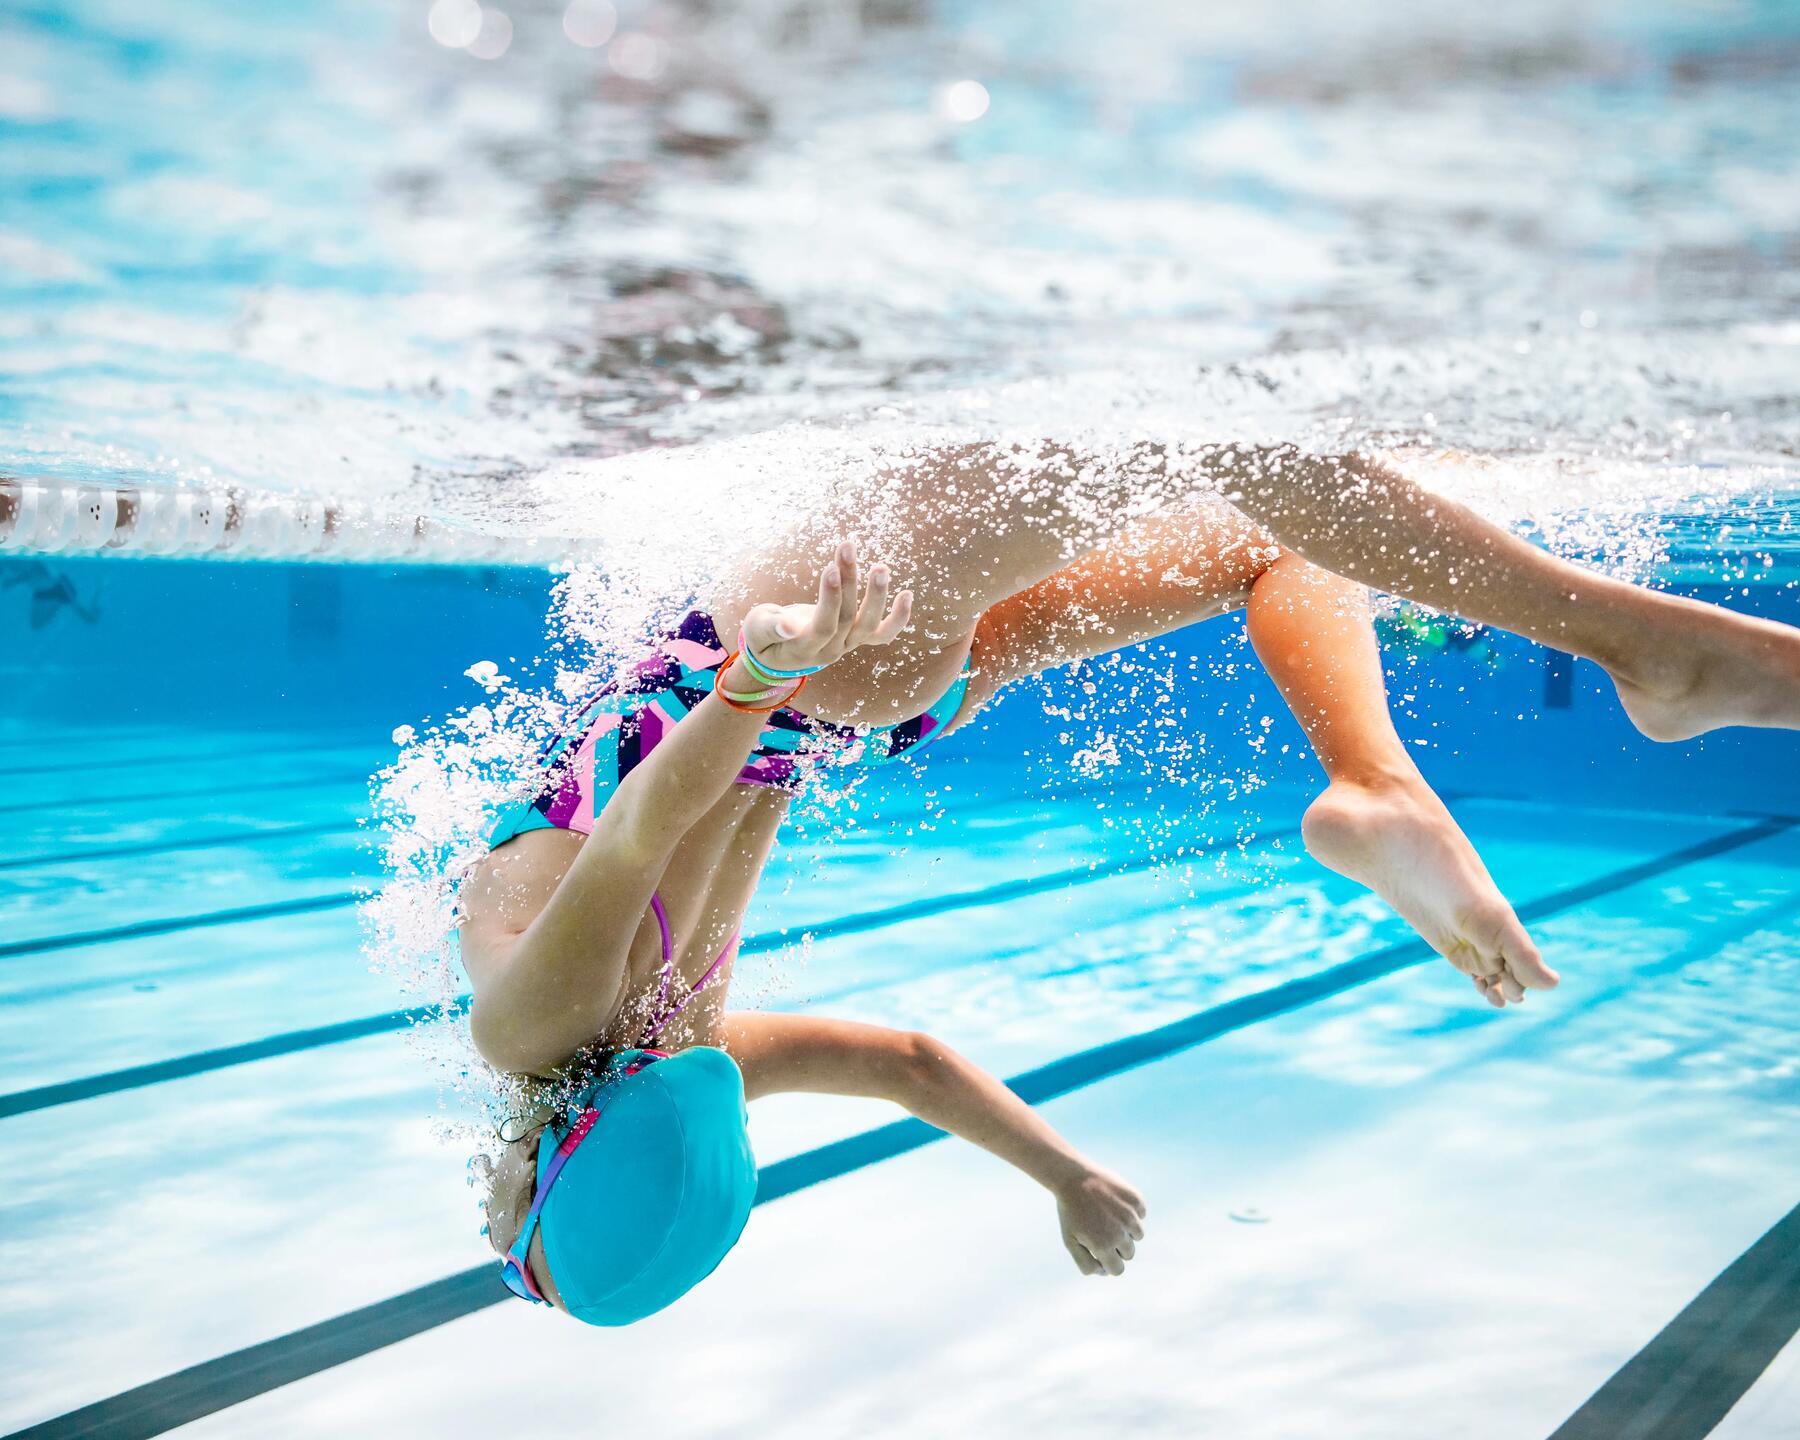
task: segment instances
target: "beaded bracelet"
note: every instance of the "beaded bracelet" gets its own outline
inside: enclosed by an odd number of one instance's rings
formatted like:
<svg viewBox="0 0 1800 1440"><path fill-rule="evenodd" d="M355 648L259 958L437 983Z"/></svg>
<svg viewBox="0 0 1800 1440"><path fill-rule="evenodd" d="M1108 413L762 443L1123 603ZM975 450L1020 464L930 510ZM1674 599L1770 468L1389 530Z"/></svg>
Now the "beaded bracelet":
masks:
<svg viewBox="0 0 1800 1440"><path fill-rule="evenodd" d="M822 665L786 670L771 666L760 660L755 656L748 642L745 630L741 625L740 629L738 653L746 666L755 678L771 683L801 678L815 674L827 667Z"/></svg>
<svg viewBox="0 0 1800 1440"><path fill-rule="evenodd" d="M743 713L763 714L779 710L792 701L804 689L806 678L803 674L790 689L772 704L766 705L743 703L747 701L759 701L774 693L774 689L767 689L754 694L735 697L715 681L714 694L728 707ZM733 663L740 658L741 651L733 651L719 668L717 675L722 679Z"/></svg>

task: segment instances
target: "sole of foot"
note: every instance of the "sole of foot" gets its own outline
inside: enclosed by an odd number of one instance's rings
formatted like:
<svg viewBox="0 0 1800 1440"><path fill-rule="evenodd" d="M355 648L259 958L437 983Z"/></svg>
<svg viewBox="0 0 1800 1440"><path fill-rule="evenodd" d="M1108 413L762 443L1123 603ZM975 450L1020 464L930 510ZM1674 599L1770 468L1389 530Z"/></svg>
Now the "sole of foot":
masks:
<svg viewBox="0 0 1800 1440"><path fill-rule="evenodd" d="M1445 806L1422 780L1404 780L1389 784L1364 785L1335 781L1308 807L1301 829L1309 853L1324 866L1374 891L1457 969L1471 976L1492 1004L1520 1001L1526 988L1552 988L1558 981L1470 843Z"/></svg>

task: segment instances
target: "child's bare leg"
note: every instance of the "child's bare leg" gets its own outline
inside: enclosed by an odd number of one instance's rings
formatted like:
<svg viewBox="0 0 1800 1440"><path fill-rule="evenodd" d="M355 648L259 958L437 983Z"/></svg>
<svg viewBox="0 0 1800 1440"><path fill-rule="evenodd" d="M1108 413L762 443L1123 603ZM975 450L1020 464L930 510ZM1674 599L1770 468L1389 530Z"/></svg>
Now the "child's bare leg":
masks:
<svg viewBox="0 0 1800 1440"><path fill-rule="evenodd" d="M1434 495L1379 462L1360 457L1316 458L1289 451L1260 451L1202 458L1201 467L1226 477L1228 496L1284 544L1329 570L1594 660L1610 673L1629 717L1650 738L1679 741L1725 725L1800 728L1800 630L1614 581L1551 556L1451 500Z"/></svg>
<svg viewBox="0 0 1800 1440"><path fill-rule="evenodd" d="M806 702L828 718L887 722L924 708L953 676L974 621L989 607L1108 542L1145 511L1200 489L1218 489L1286 546L1325 569L1592 658L1608 670L1633 721L1654 739L1680 739L1731 723L1800 729L1800 630L1613 581L1552 557L1456 503L1433 495L1374 460L1223 447L1174 454L1150 443L1114 457L1081 456L1048 444L1032 449L975 446L925 454L850 489L723 589L717 609L727 623L751 590L773 594L784 581L803 595L804 563L825 536L859 531L919 598L914 633L880 657L845 666L810 690Z"/></svg>
<svg viewBox="0 0 1800 1440"><path fill-rule="evenodd" d="M1282 554L1254 583L1248 602L1248 629L1259 655L1310 740L1331 783L1306 811L1302 830L1309 852L1323 864L1379 893L1439 953L1472 978L1494 1005L1523 999L1523 989L1551 987L1558 982L1473 847L1419 771L1393 728L1364 587L1316 567L1291 552Z"/></svg>
<svg viewBox="0 0 1800 1440"><path fill-rule="evenodd" d="M1287 554L1234 510L1216 504L1186 507L1132 525L1106 545L990 608L977 625L970 697L954 723L960 723L1001 686L1022 676L1101 653L1247 605L1251 640L1315 748L1331 783L1308 809L1303 828L1310 851L1324 864L1377 891L1496 1004L1557 982L1464 835L1420 775L1392 726L1363 588Z"/></svg>

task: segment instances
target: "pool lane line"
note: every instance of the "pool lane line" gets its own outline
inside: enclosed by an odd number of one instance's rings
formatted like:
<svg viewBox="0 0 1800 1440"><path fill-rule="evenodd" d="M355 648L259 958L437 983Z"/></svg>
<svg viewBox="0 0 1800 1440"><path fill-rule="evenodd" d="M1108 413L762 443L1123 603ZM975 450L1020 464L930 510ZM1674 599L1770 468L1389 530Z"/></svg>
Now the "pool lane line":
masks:
<svg viewBox="0 0 1800 1440"><path fill-rule="evenodd" d="M0 871L49 867L79 862L133 858L192 850L212 849L355 832L363 827L353 820L210 833L187 839L172 839L70 849L13 856L0 855Z"/></svg>
<svg viewBox="0 0 1800 1440"><path fill-rule="evenodd" d="M1005 883L977 892L953 892L927 900L846 917L813 926L789 927L748 938L740 944L739 954L758 954L782 947L793 930L820 938L853 933L935 913L985 901L999 903L1059 883L1069 887L1160 866L1180 864L1229 847L1245 848L1299 835L1298 825L1248 835L1239 834L1183 846L1179 854L1156 854L1112 866L1082 866L1043 876ZM209 928L349 907L374 892L360 889L299 897L292 900L134 922L119 926L44 936L0 944L0 960L75 948L115 943L200 928Z"/></svg>
<svg viewBox="0 0 1800 1440"><path fill-rule="evenodd" d="M1416 937L1394 943L1328 969L1226 1002L1156 1029L1116 1039L1013 1077L1006 1083L1033 1106L1191 1048L1238 1029L1301 1008L1438 957L1423 940ZM907 1118L768 1166L759 1181L758 1201L776 1198L946 1137L944 1133L917 1120ZM1791 826L1768 820L1537 898L1516 908L1521 921L1539 920L1661 875L1771 837ZM774 1186L765 1198L764 1183Z"/></svg>
<svg viewBox="0 0 1800 1440"><path fill-rule="evenodd" d="M400 1030L431 1016L431 1007L414 1007L299 1030L9 1093L0 1093L0 1119L270 1058ZM955 892L811 925L789 926L747 937L740 945L740 955L767 953L788 943L794 933L821 940L879 929L914 919L1018 899L1056 887L1068 888L1156 868L1167 862L1162 856L1147 856L1109 868L1074 867L1035 878L1009 882L972 891ZM1721 841L1741 833L1751 836L1744 844L1780 832L1795 822L1784 819L1714 838ZM1180 859L1189 860L1248 843L1240 836L1190 848ZM1263 833L1257 840L1269 843L1294 836L1298 826ZM460 1012L473 998L465 993L454 998L452 1014Z"/></svg>
<svg viewBox="0 0 1800 1440"><path fill-rule="evenodd" d="M493 1263L483 1263L380 1301L168 1375L4 1437L11 1440L145 1440L497 1304L510 1297ZM1035 1105L1436 958L1422 939L1392 944L1319 973L1230 1001L1164 1026L1105 1043L1022 1073L1006 1081L1015 1093ZM761 1167L755 1203L761 1205L948 1138L945 1133L911 1116ZM1517 909L1521 918L1540 919L1780 833L1791 826L1768 820L1540 897Z"/></svg>
<svg viewBox="0 0 1800 1440"><path fill-rule="evenodd" d="M420 1006L279 1034L251 1041L0 1095L0 1119L265 1059L395 1031L433 1017L436 1007ZM785 927L746 937L739 945L739 956L779 950L797 933L819 940L866 932L917 919L1014 900L1045 891L1070 888L1158 868L1169 863L1165 856L1147 856L1108 867L1074 867L1036 877L967 891L951 892L805 926ZM1221 839L1187 851L1194 858L1241 842ZM1272 841L1298 834L1298 827L1268 832L1262 839ZM463 993L454 1000L452 1014L465 1010L472 997Z"/></svg>
<svg viewBox="0 0 1800 1440"><path fill-rule="evenodd" d="M77 847L8 857L0 855L0 870L46 867L95 859L131 858L196 849L219 848L239 843L261 843L282 839L358 830L364 812L359 808L359 818L346 821L208 834L192 840L176 838L110 846ZM1104 795L1130 787L1124 782L1048 787L1041 791L983 801L954 800L958 817L1026 803L1059 804L1071 799ZM880 823L889 824L922 818L936 813L924 806L911 807L883 816Z"/></svg>
<svg viewBox="0 0 1800 1440"><path fill-rule="evenodd" d="M460 1014L470 998L462 995L447 1013L434 1006L420 1006L275 1035L256 1040L29 1089L0 1095L0 1119L270 1058L400 1030L447 1015Z"/></svg>
<svg viewBox="0 0 1800 1440"><path fill-rule="evenodd" d="M1724 813L1734 817L1782 820L1790 824L1800 824L1800 815L1775 811L1736 809Z"/></svg>
<svg viewBox="0 0 1800 1440"><path fill-rule="evenodd" d="M136 922L116 927L59 934L22 941L0 943L0 961L92 945L102 945L192 930L245 923L345 908L364 898L365 891L345 891L297 898L293 900Z"/></svg>
<svg viewBox="0 0 1800 1440"><path fill-rule="evenodd" d="M1550 1440L1699 1440L1709 1435L1800 1330L1800 1204L1796 1206L1718 1276L1551 1435Z"/></svg>
<svg viewBox="0 0 1800 1440"><path fill-rule="evenodd" d="M373 777L373 771L363 769L355 771L333 772L307 777L274 781L253 781L198 789L100 794L93 797L50 798L0 805L0 815L40 811L48 814L95 809L126 804L238 796L246 794L351 784L366 786Z"/></svg>
<svg viewBox="0 0 1800 1440"><path fill-rule="evenodd" d="M182 799L199 799L339 783L359 783L366 786L385 765L377 764L358 771L340 772L292 781L271 781L145 793L114 793L95 799L79 796L0 804L0 815L41 809L48 810L92 809L98 806ZM1140 789L1146 792L1156 787L1152 776L1136 780L1111 780L1068 787L1050 787L1040 795L1025 795L1023 799L1058 798L1069 793L1125 791ZM937 797L939 811L963 803L958 795L946 793ZM942 791L954 790L954 780L938 788ZM920 813L931 813L930 806L920 805ZM1182 789L1170 793L1181 796Z"/></svg>

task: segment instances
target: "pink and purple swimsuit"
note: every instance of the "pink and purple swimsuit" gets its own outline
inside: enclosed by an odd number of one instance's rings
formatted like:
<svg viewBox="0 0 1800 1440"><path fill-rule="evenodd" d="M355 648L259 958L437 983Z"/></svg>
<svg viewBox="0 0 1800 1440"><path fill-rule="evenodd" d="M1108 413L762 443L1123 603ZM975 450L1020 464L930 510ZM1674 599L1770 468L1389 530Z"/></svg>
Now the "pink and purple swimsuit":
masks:
<svg viewBox="0 0 1800 1440"><path fill-rule="evenodd" d="M637 663L624 683L607 685L579 710L568 728L547 746L542 759L546 777L535 795L504 810L489 836L490 850L531 829L558 828L589 834L610 792L710 693L728 654L709 615L696 609L661 640L653 653ZM785 708L770 713L736 782L798 792L813 767L832 756L853 758L855 763L883 765L932 738L956 713L967 685L968 662L952 687L925 713L890 727L849 727L813 719Z"/></svg>

